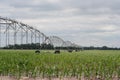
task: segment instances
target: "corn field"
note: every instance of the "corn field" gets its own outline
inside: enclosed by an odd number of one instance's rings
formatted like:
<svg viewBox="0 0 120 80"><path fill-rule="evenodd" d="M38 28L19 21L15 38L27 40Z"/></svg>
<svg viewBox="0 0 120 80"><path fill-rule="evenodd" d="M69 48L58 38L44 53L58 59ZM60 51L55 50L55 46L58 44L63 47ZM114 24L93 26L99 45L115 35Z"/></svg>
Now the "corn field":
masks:
<svg viewBox="0 0 120 80"><path fill-rule="evenodd" d="M19 78L22 76L32 77L33 78L37 77L46 78L50 78L48 79L54 78L75 77L79 80L80 80L80 77L84 76L88 80L92 78L100 78L100 80L113 80L114 77L118 77L116 78L120 79L120 51L110 50L92 50L77 52L69 53L66 51L62 51L61 54L54 54L54 51L41 51L41 53L39 54L34 54L36 53L32 50L0 50L0 75L5 76L14 76L18 78Z"/></svg>

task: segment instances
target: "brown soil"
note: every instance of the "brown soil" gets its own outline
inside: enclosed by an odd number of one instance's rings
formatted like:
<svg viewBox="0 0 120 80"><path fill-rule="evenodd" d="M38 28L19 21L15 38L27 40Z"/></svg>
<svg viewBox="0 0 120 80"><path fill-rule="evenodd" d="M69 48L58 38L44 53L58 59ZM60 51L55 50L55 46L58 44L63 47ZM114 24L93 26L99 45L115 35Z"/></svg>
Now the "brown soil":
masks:
<svg viewBox="0 0 120 80"><path fill-rule="evenodd" d="M84 77L82 77L79 79L73 77L69 78L60 78L62 79L58 78L50 78L52 79L48 78L44 78L44 79L39 77L33 78L25 77L21 77L19 80L104 80L106 79L94 78L88 79ZM17 79L14 77L4 76L0 76L0 80L17 80L19 79ZM120 79L119 79L116 77L115 77L111 80L120 80Z"/></svg>

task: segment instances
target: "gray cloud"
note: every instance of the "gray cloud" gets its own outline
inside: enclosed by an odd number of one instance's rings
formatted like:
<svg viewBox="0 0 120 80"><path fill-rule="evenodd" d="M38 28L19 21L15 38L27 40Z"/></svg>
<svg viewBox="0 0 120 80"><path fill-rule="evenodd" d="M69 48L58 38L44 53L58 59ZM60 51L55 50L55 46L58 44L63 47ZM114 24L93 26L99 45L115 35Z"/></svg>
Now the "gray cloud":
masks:
<svg viewBox="0 0 120 80"><path fill-rule="evenodd" d="M0 16L6 16L11 18L16 19L23 22L33 26L38 26L35 28L37 28L43 32L47 35L54 35L59 36L65 39L66 40L70 40L81 45L86 46L92 46L90 45L97 46L102 46L104 45L116 47L120 47L120 43L119 42L120 38L119 33L120 35L120 21L120 8L119 3L120 5L120 0L23 0L11 0L13 1L7 0L0 0L0 7L1 11L0 12Z"/></svg>

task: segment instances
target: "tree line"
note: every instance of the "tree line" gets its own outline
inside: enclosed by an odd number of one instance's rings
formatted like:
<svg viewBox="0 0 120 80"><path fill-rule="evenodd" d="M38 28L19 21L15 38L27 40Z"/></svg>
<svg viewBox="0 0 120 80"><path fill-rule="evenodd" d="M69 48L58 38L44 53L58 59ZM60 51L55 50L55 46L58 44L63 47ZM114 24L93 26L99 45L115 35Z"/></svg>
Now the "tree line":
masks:
<svg viewBox="0 0 120 80"><path fill-rule="evenodd" d="M2 48L3 49L46 49L51 50L56 49L67 50L71 49L72 50L120 50L120 48L106 47L108 46L96 47L92 46L88 47L54 47L53 45L44 43L42 44L37 43L33 43L31 44L21 44L9 45Z"/></svg>
<svg viewBox="0 0 120 80"><path fill-rule="evenodd" d="M116 48L104 46L100 47L89 46L91 47L84 47L85 50L120 50L120 48L117 48L116 46Z"/></svg>
<svg viewBox="0 0 120 80"><path fill-rule="evenodd" d="M37 43L34 43L30 44L21 44L9 45L2 48L5 49L54 49L54 46L50 44L44 44L46 43L41 44Z"/></svg>

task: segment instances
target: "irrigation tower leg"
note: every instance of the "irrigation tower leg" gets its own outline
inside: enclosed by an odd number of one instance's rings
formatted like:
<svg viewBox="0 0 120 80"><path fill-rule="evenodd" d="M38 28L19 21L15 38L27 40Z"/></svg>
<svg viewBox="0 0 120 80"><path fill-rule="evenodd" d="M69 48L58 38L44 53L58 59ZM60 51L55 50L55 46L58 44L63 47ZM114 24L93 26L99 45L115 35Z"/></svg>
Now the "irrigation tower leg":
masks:
<svg viewBox="0 0 120 80"><path fill-rule="evenodd" d="M28 44L28 30L26 28L26 44Z"/></svg>
<svg viewBox="0 0 120 80"><path fill-rule="evenodd" d="M33 32L31 30L31 45L33 42Z"/></svg>
<svg viewBox="0 0 120 80"><path fill-rule="evenodd" d="M23 31L21 27L21 46L23 43Z"/></svg>
<svg viewBox="0 0 120 80"><path fill-rule="evenodd" d="M17 27L16 29L16 24L14 24L14 47L16 44L16 39L17 33L16 31ZM15 47L14 48L15 50Z"/></svg>
<svg viewBox="0 0 120 80"><path fill-rule="evenodd" d="M36 42L36 37L37 39L36 31L35 29L35 44Z"/></svg>
<svg viewBox="0 0 120 80"><path fill-rule="evenodd" d="M8 28L6 23L6 28L5 32L6 36L5 38L6 42L6 46L7 48L7 44L8 32L7 28Z"/></svg>
<svg viewBox="0 0 120 80"><path fill-rule="evenodd" d="M0 25L0 49L1 47L1 23Z"/></svg>

